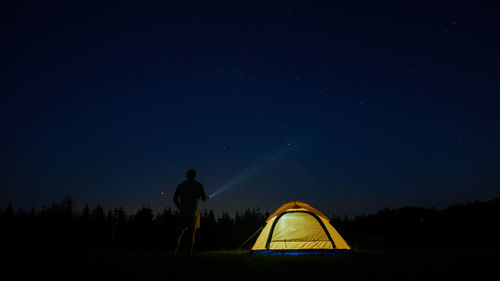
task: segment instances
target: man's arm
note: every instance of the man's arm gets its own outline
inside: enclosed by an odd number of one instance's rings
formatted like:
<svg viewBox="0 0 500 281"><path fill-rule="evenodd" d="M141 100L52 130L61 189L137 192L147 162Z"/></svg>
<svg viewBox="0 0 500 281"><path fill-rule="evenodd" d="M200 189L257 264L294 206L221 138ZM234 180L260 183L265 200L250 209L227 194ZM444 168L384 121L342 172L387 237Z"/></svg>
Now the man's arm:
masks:
<svg viewBox="0 0 500 281"><path fill-rule="evenodd" d="M180 190L180 185L179 185L176 190L174 196L173 200L174 202L174 203L179 210L180 208L180 204L179 199L180 195L179 188Z"/></svg>
<svg viewBox="0 0 500 281"><path fill-rule="evenodd" d="M200 184L201 188L201 195L203 202L207 202L209 198L206 194L206 193L202 184Z"/></svg>

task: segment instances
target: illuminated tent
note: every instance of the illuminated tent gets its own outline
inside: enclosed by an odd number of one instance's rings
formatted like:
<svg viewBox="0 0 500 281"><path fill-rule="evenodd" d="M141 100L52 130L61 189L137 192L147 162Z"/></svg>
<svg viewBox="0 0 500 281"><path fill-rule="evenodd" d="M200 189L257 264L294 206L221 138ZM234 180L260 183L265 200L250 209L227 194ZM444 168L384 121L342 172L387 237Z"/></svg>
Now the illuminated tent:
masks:
<svg viewBox="0 0 500 281"><path fill-rule="evenodd" d="M297 201L292 201L284 204L267 218L266 224L252 248L253 255L289 255L312 254L333 254L342 251L346 251L351 250L349 246L336 230L329 222L327 216L308 204Z"/></svg>

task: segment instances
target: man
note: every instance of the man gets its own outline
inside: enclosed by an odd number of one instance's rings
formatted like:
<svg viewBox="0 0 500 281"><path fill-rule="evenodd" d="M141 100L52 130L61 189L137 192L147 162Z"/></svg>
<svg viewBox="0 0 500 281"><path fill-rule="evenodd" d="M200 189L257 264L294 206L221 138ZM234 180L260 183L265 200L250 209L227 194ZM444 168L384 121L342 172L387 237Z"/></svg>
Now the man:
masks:
<svg viewBox="0 0 500 281"><path fill-rule="evenodd" d="M205 192L203 185L195 180L196 175L196 171L192 169L189 169L186 174L187 180L178 185L173 199L176 206L180 211L179 223L180 229L180 233L177 240L177 245L173 254L174 258L175 257L180 246L182 237L188 229L192 230L192 238L189 256L192 256L195 239L195 234L197 229L200 228L200 210L199 212L200 197L205 203L209 198Z"/></svg>

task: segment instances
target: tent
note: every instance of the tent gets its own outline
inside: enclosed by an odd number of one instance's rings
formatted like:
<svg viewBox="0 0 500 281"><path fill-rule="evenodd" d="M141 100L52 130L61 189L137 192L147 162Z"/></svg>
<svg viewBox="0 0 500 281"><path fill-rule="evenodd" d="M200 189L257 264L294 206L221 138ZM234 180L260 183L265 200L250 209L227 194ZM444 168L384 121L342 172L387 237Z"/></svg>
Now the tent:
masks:
<svg viewBox="0 0 500 281"><path fill-rule="evenodd" d="M299 201L292 201L284 204L280 207L266 219L266 224L252 248L253 255L290 255L313 254L334 254L340 251L347 251L351 248L330 223L328 217L310 205Z"/></svg>

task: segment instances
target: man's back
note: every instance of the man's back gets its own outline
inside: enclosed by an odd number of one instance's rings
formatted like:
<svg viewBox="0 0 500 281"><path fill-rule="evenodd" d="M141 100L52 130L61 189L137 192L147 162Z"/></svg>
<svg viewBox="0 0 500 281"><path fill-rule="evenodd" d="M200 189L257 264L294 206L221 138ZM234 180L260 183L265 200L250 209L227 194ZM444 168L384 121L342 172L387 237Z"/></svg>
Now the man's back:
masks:
<svg viewBox="0 0 500 281"><path fill-rule="evenodd" d="M200 198L205 198L206 196L204 189L202 184L194 180L189 180L189 179L178 185L174 197L174 201L178 208L183 212L192 212L199 211ZM178 201L180 197L180 202Z"/></svg>

